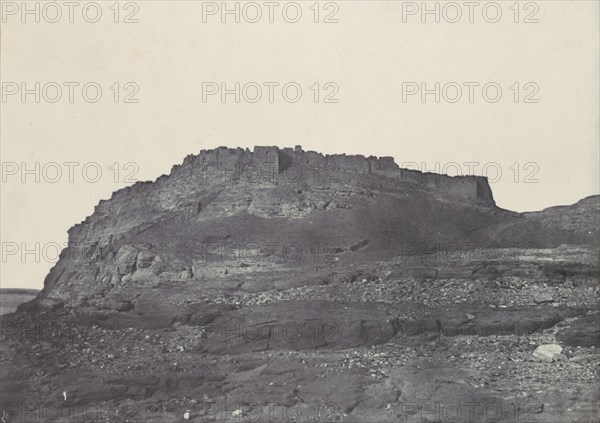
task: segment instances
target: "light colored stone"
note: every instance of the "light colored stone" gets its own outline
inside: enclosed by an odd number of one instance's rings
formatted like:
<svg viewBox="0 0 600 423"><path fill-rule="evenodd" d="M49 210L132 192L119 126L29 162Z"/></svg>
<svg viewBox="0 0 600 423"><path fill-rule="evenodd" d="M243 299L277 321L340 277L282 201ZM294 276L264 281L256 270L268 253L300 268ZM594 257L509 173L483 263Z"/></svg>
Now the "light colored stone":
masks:
<svg viewBox="0 0 600 423"><path fill-rule="evenodd" d="M558 359L561 355L563 348L556 344L545 344L537 347L532 354L533 357L541 361L548 362L552 362Z"/></svg>
<svg viewBox="0 0 600 423"><path fill-rule="evenodd" d="M534 302L537 304L545 303L549 302L553 302L554 300L551 294L539 294L534 296Z"/></svg>

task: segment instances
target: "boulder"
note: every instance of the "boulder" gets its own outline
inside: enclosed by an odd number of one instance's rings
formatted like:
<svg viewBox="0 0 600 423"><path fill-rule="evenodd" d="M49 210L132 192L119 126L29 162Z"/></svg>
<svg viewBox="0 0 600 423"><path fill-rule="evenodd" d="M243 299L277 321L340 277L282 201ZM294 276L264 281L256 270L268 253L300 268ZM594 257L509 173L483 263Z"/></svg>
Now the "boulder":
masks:
<svg viewBox="0 0 600 423"><path fill-rule="evenodd" d="M562 347L556 344L545 344L537 347L532 354L533 357L545 362L551 363L552 362L558 360L561 355L562 351Z"/></svg>
<svg viewBox="0 0 600 423"><path fill-rule="evenodd" d="M551 294L543 293L542 294L538 294L533 297L535 303L538 304L553 302L554 300Z"/></svg>

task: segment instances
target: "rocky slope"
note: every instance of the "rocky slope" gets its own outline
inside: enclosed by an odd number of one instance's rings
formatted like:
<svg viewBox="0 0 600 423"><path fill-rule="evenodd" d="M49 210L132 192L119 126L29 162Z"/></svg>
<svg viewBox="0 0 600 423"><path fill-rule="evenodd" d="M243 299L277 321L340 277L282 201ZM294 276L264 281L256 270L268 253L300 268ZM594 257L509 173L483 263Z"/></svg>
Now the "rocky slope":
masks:
<svg viewBox="0 0 600 423"><path fill-rule="evenodd" d="M497 208L485 178L454 178L399 169L391 158L334 155L258 146L254 151L221 148L190 156L167 176L118 191L97 206L93 215L69 230L69 246L46 278L43 292L16 313L3 316L0 367L2 418L8 422L40 421L157 422L432 422L594 422L600 420L598 377L600 334L598 239L600 197L589 197L574 205L521 214Z"/></svg>

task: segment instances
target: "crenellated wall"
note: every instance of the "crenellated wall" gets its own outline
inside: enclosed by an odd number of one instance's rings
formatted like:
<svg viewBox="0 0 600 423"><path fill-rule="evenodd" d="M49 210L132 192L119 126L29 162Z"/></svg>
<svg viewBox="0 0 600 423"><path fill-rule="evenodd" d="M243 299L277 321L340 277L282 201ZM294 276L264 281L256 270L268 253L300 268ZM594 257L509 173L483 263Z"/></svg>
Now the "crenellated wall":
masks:
<svg viewBox="0 0 600 423"><path fill-rule="evenodd" d="M200 166L212 166L221 170L226 170L238 175L251 169L263 181L273 182L279 174L294 166L298 167L307 174L310 170L328 168L328 174L337 173L348 175L374 175L397 179L402 183L416 184L469 201L469 200L488 205L495 205L490 187L485 177L465 176L454 177L399 168L392 157L381 157L343 154L327 155L312 151L304 151L301 146L280 149L274 146L262 147L256 146L253 151L246 149L231 149L224 147L212 150L202 150L199 156L193 156Z"/></svg>
<svg viewBox="0 0 600 423"><path fill-rule="evenodd" d="M400 170L392 157L384 157L378 158L373 156L367 157L360 155L348 155L344 154L326 155L312 151L303 151L299 145L294 148L280 148L273 146L257 146L253 150L237 148L233 149L222 147L210 150L202 150L198 156L188 156L184 165L192 164L197 167L202 166L208 166L232 172L252 164L261 169L275 169L276 173L280 173L293 165L298 165L307 168L313 168L329 166L334 166L340 172L355 174L367 174L379 170L396 171Z"/></svg>

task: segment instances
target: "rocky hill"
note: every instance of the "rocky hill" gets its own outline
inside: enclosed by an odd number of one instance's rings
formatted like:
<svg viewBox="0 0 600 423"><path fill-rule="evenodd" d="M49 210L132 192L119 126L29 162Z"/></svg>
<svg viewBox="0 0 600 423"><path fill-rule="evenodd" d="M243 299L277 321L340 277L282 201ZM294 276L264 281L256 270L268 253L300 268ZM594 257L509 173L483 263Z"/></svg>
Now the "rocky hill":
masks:
<svg viewBox="0 0 600 423"><path fill-rule="evenodd" d="M109 200L101 201L91 216L69 230L69 246L46 278L40 299L77 304L110 296L114 289L132 282L143 288L174 280L195 280L199 282L267 269L298 267L314 269L327 262L356 263L402 255L422 254L444 248L461 249L499 247L555 247L563 243L590 244L598 237L598 198L590 198L570 208L533 213L519 214L496 208L486 177L453 177L400 169L392 158L318 154L297 148L257 147L253 151L223 147L193 155L154 182L142 182L116 192Z"/></svg>
<svg viewBox="0 0 600 423"><path fill-rule="evenodd" d="M593 422L600 416L597 368L600 364L598 261L600 197L589 197L573 205L556 207L533 213L517 213L497 208L486 178L445 176L400 169L391 158L318 154L297 148L256 147L254 151L222 148L193 155L154 182L137 183L100 202L91 216L69 230L69 245L45 280L43 292L15 313L2 316L0 395L5 422L25 421L31 414L61 413L54 421L159 422L174 421L451 422Z"/></svg>

